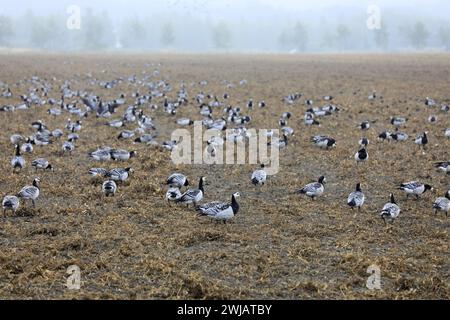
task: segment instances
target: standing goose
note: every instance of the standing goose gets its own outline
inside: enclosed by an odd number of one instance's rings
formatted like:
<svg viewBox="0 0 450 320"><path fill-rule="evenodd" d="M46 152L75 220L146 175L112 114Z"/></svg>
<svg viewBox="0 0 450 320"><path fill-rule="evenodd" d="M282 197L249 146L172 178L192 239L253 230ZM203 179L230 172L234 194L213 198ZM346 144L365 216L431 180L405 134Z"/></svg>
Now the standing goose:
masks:
<svg viewBox="0 0 450 320"><path fill-rule="evenodd" d="M75 140L71 139L67 141L65 141L62 145L62 149L63 153L69 152L69 153L73 151L75 148L75 146L73 142Z"/></svg>
<svg viewBox="0 0 450 320"><path fill-rule="evenodd" d="M187 206L192 203L196 206L198 202L202 201L203 199L204 194L204 190L203 186L206 179L205 177L201 177L200 176L198 189L190 189L183 193L181 197L175 201L187 204Z"/></svg>
<svg viewBox="0 0 450 320"><path fill-rule="evenodd" d="M352 211L356 206L360 212L362 206L363 206L365 200L365 196L361 189L361 186L359 182L356 186L356 190L349 195L347 200L347 204L351 207Z"/></svg>
<svg viewBox="0 0 450 320"><path fill-rule="evenodd" d="M438 211L442 211L445 212L446 218L448 215L449 210L450 212L450 190L446 192L445 197L440 197L436 199L433 205L433 208L436 215Z"/></svg>
<svg viewBox="0 0 450 320"><path fill-rule="evenodd" d="M171 187L175 187L180 188L184 186L188 186L189 184L189 182L186 176L182 174L178 173L173 173L173 174L169 176L166 182L166 184L170 186Z"/></svg>
<svg viewBox="0 0 450 320"><path fill-rule="evenodd" d="M390 197L390 202L389 202L384 205L382 210L380 214L381 218L383 219L385 223L389 220L393 223L394 220L398 217L401 210L400 209L398 205L397 205L393 194L391 192Z"/></svg>
<svg viewBox="0 0 450 320"><path fill-rule="evenodd" d="M428 138L427 136L428 132L424 132L416 137L415 142L418 145L424 147L428 144Z"/></svg>
<svg viewBox="0 0 450 320"><path fill-rule="evenodd" d="M114 196L117 190L117 186L115 182L116 181L110 180L106 181L105 181L102 186L102 190L103 194L105 194L106 197L113 196Z"/></svg>
<svg viewBox="0 0 450 320"><path fill-rule="evenodd" d="M40 185L39 187L40 179L38 178L34 178L32 186L27 186L23 187L19 193L18 192L17 197L22 198L25 200L31 200L34 208L35 206L35 202L38 198L40 194Z"/></svg>
<svg viewBox="0 0 450 320"><path fill-rule="evenodd" d="M12 159L11 162L11 166L12 166L14 171L16 171L16 169L22 169L25 165L25 161L20 152L20 147L21 146L17 145L15 147L15 155Z"/></svg>
<svg viewBox="0 0 450 320"><path fill-rule="evenodd" d="M219 221L223 221L224 224L231 219L238 213L239 209L239 205L236 199L241 195L237 192L232 195L231 203L212 202L198 207L197 210L200 216L207 216L215 220Z"/></svg>
<svg viewBox="0 0 450 320"><path fill-rule="evenodd" d="M32 166L35 167L36 172L39 169L45 170L49 170L53 171L54 170L52 166L49 162L49 161L43 158L38 158L32 162Z"/></svg>
<svg viewBox="0 0 450 320"><path fill-rule="evenodd" d="M19 198L15 196L5 196L3 199L2 203L3 211L3 216L6 217L6 212L8 211L12 211L14 215L18 209L20 204Z"/></svg>
<svg viewBox="0 0 450 320"><path fill-rule="evenodd" d="M310 183L306 185L302 188L297 191L297 193L304 194L306 194L306 196L311 197L313 201L316 198L322 195L324 191L324 185L326 182L326 178L322 175L318 180L317 182Z"/></svg>
<svg viewBox="0 0 450 320"><path fill-rule="evenodd" d="M396 189L402 190L406 192L407 198L411 195L415 196L417 200L418 198L419 200L419 195L423 194L424 193L428 190L433 190L432 186L428 184L424 184L419 182L413 181L409 182L403 183Z"/></svg>
<svg viewBox="0 0 450 320"><path fill-rule="evenodd" d="M124 169L120 168L112 169L104 175L114 181L121 182L125 182L129 177L130 173L134 172L133 171L133 169L129 167Z"/></svg>
<svg viewBox="0 0 450 320"><path fill-rule="evenodd" d="M265 170L264 169L264 164L261 164L261 169L257 170L253 172L251 177L251 181L253 185L264 185L266 181L267 177L267 174Z"/></svg>

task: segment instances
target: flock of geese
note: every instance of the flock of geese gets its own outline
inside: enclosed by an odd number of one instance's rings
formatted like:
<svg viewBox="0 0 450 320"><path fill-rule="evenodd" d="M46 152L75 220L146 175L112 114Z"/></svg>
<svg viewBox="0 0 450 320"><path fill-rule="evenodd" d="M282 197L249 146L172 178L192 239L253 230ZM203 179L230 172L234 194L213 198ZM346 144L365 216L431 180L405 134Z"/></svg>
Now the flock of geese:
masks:
<svg viewBox="0 0 450 320"><path fill-rule="evenodd" d="M59 88L60 99L49 98L55 84L36 76L19 82L17 86L29 86L27 94L15 95L16 90L0 81L0 101L19 97L20 103L0 105L0 112L15 112L48 106L48 114L56 119L68 119L63 128L50 129L41 119L30 124L34 131L29 137L14 133L9 137L14 150L11 165L13 171L18 174L28 164L23 154L33 154L35 147L44 148L49 145L59 143L61 156L75 152L82 133L84 124L92 119L103 119L117 139L145 145L158 145L170 151L177 147L178 141L157 141L155 119L145 113L160 109L168 117L174 117L180 108L196 105L204 127L227 132L221 137L211 138L208 142L208 151L214 156L215 148L223 144L224 140L243 141L249 137L247 127L253 120L245 111L255 108L268 108L267 102L247 99L246 110L229 104L230 92L217 96L203 92L209 82L190 83L192 87L199 86L200 90L193 98L189 98L186 82L182 83L174 98L172 85L166 81L154 79L160 74L158 70L140 79L135 75L103 82L88 74L88 84L109 90L122 83L147 88L145 94L135 90L128 99L124 92L115 100L107 101L96 95L71 88L71 81L65 81ZM172 173L165 182L167 186L166 199L169 203L191 205L198 214L225 223L237 215L240 207L238 202L239 192L232 193L230 202L216 201L202 204L205 192L205 177L198 177L198 187L191 187L188 178L183 173ZM117 167L109 170L95 165L88 172L91 176L102 180L101 191L106 197L113 197L119 190L118 186L128 180L133 171L131 167ZM34 208L41 194L39 178L35 178L30 186L25 186L17 193L4 196L2 203L4 217L9 210L15 215L22 201L30 200ZM328 95L321 98L327 104L315 107L313 99L305 99L306 111L302 122L307 126L320 126L323 118L340 112L340 108L333 104L333 96ZM103 146L85 155L94 163L108 162L123 163L138 155L136 151ZM281 137L275 137L272 130L267 132L268 137L273 138L271 142L281 149L288 147L290 137L294 134L294 129L288 125L292 117L292 112L284 112L279 119ZM408 140L409 136L400 130L407 122L409 118L396 116L391 118L390 124L395 130L381 132L377 139L401 142ZM326 178L322 176L315 181L304 186L295 192L315 200L325 193ZM398 189L417 199L428 190L434 190L431 185L416 180L400 184ZM402 212L392 192L379 214L383 220L393 222ZM355 190L348 195L347 203L350 208L361 210L366 200L361 184L357 182ZM338 144L335 138L323 135L311 136L311 143L322 149L332 149ZM268 176L264 164L250 175L249 186L257 187L266 184ZM368 146L370 141L364 137L359 140L359 148L353 157L359 165L369 160ZM441 197L437 198L432 207L436 211L443 211L447 217L450 207L450 189ZM48 159L38 158L30 161L35 170L55 170ZM289 106L297 103L304 95L300 93L293 93L282 98L282 103ZM425 149L429 141L429 135L425 130L414 139L414 143ZM445 173L450 174L450 161L436 162L436 168ZM189 118L178 118L173 122L182 127L193 125L193 120ZM372 121L364 121L357 126L360 131L370 130ZM439 105L432 98L425 98L425 105L430 109ZM449 110L448 105L442 104L440 110L446 117ZM232 90L236 85L230 82L223 82L227 89ZM437 122L437 115L427 118L430 123ZM379 98L375 91L367 99L372 100ZM450 139L450 129L445 129L444 135ZM237 85L246 86L248 81L242 80ZM122 106L125 112L117 115Z"/></svg>

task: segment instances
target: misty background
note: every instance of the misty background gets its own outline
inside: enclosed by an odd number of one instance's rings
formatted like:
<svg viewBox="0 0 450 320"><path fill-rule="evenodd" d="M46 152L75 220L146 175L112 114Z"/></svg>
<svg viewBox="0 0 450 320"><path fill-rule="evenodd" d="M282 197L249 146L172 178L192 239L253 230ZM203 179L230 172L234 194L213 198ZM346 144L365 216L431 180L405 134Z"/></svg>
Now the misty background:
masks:
<svg viewBox="0 0 450 320"><path fill-rule="evenodd" d="M331 0L179 0L140 1L136 0L75 0L69 1L39 0L16 0L0 5L0 47L12 48L39 49L47 51L92 51L105 50L197 52L265 52L269 53L284 52L363 52L446 51L450 51L450 2L441 0L401 0L395 1ZM367 27L369 5L376 5L380 10L381 28L372 30ZM71 15L67 10L72 4L80 8L80 29L67 28L67 21Z"/></svg>

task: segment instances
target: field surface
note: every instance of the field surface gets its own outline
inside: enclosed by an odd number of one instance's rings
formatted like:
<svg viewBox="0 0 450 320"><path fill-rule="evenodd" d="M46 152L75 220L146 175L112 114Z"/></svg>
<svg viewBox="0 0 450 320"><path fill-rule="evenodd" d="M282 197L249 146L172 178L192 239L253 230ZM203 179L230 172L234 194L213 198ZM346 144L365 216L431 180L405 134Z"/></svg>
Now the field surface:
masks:
<svg viewBox="0 0 450 320"><path fill-rule="evenodd" d="M424 97L432 97L441 103L450 103L450 55L349 55L261 56L119 55L52 55L20 53L0 56L0 81L9 85L14 94L12 98L0 98L0 106L20 103L19 94L27 94L32 75L53 85L47 98L61 99L60 86L68 79L71 90L84 90L108 100L117 99L123 92L127 101L111 119L119 118L134 101L132 93L148 94L148 88L125 80L134 74L139 80L159 70L149 81L164 80L173 86L167 97L175 99L181 83L185 82L190 101L173 116L165 114L161 99L153 100L160 108L151 111L148 104L138 107L154 119L158 143L169 140L177 118L186 117L202 120L195 97L201 91L222 97L226 91L231 95L226 104L241 106L243 114L253 117L247 128L276 129L282 112L292 112L289 124L295 131L286 148L280 151L280 171L261 187L252 186L249 178L256 165L174 165L165 148L116 140L120 130L105 125L110 119L98 118L93 113L83 120L83 128L72 154L61 155L62 139L44 147L35 146L33 155L24 155L28 165L20 172L13 174L10 161L15 151L8 138L15 132L29 137L34 131L30 123L40 119L51 129L63 129L70 114L54 117L47 113L48 105L12 112L0 112L0 195L15 194L37 176L41 178L41 194L35 209L23 202L17 214L0 221L0 299L375 299L450 299L449 220L442 213L434 215L431 204L450 187L450 176L436 171L433 162L450 160L450 141L443 133L450 125L449 114L424 105ZM206 176L205 201L229 201L232 193L240 191L240 211L230 224L216 224L181 205L167 205L165 180L173 172L184 172L195 186L199 176ZM113 168L131 166L135 171L127 183L121 184L115 197L105 198L101 191L102 180L92 180L87 171L93 167ZM313 99L315 107L325 104L320 98L332 94L340 112L320 119L321 126L308 127L302 122L306 108L304 99ZM89 152L106 145L137 151L138 156L125 163L98 163L88 157ZM403 130L411 136L407 142L378 142L376 136L385 129L392 130L390 116L404 116L409 119ZM437 190L424 194L418 201L407 198L396 186L411 179L430 183ZM322 175L327 177L324 196L314 201L293 192ZM402 210L393 226L386 226L378 214L388 200L390 191L394 193ZM352 212L346 204L347 196L360 181L367 198L362 212ZM315 134L329 135L337 139L337 147L329 151L317 149L309 140ZM357 166L353 156L358 149L358 141L363 135L370 139L368 163ZM66 289L67 268L72 265L81 267L81 290ZM367 268L376 264L381 270L381 290L366 289ZM49 159L56 170L35 173L30 161L41 157ZM428 130L430 142L424 154L413 142L415 135ZM305 96L291 105L285 104L281 98L297 91ZM267 108L248 110L246 104L251 97L254 101L265 100ZM92 79L107 81L123 78L113 89L105 89ZM363 132L356 126L363 120L375 121L369 131ZM370 102L367 97L375 90L382 97ZM427 120L432 113L438 116L438 123L431 124ZM222 117L222 108L216 108L214 118ZM223 80L236 84L234 88L227 88ZM209 81L205 87L198 84L203 80ZM249 83L240 87L242 78Z"/></svg>

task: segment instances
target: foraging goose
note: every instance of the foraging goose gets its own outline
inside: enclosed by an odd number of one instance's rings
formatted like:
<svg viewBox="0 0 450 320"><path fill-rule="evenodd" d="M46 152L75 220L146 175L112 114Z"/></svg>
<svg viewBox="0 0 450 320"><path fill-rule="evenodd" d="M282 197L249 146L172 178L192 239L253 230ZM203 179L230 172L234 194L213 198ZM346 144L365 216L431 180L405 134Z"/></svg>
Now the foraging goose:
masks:
<svg viewBox="0 0 450 320"><path fill-rule="evenodd" d="M272 137L272 141L267 144L269 145L274 145L279 149L285 148L287 146L288 142L287 136L285 135L283 135L283 139L278 138L276 137Z"/></svg>
<svg viewBox="0 0 450 320"><path fill-rule="evenodd" d="M297 193L304 194L306 194L306 196L311 197L313 201L316 198L322 195L324 191L324 185L326 182L326 178L322 175L318 180L317 182L310 183L306 185L302 188L297 191Z"/></svg>
<svg viewBox="0 0 450 320"><path fill-rule="evenodd" d="M125 130L121 132L117 138L117 139L121 140L122 139L128 139L132 138L135 134L135 132L130 130Z"/></svg>
<svg viewBox="0 0 450 320"><path fill-rule="evenodd" d="M315 143L315 145L321 148L325 148L328 149L336 146L336 140L330 137L325 136L321 135L318 135L311 138L311 141Z"/></svg>
<svg viewBox="0 0 450 320"><path fill-rule="evenodd" d="M391 124L395 126L396 127L400 127L405 125L408 119L403 117L392 117L391 120Z"/></svg>
<svg viewBox="0 0 450 320"><path fill-rule="evenodd" d="M413 181L410 182L403 183L396 189L402 190L406 192L407 197L408 199L409 195L414 195L418 200L420 195L424 193L428 190L429 190L433 191L433 187L431 185Z"/></svg>
<svg viewBox="0 0 450 320"><path fill-rule="evenodd" d="M409 136L405 133L397 130L396 132L391 134L390 137L395 141L405 141L407 140Z"/></svg>
<svg viewBox="0 0 450 320"><path fill-rule="evenodd" d="M33 152L33 148L32 144L35 142L30 139L31 138L27 138L26 143L22 144L21 149L22 152L25 153L31 153Z"/></svg>
<svg viewBox="0 0 450 320"><path fill-rule="evenodd" d="M231 203L212 202L198 207L197 210L200 216L206 216L218 221L223 221L224 225L229 220L233 218L239 211L239 205L236 198L241 195L237 192L232 195Z"/></svg>
<svg viewBox="0 0 450 320"><path fill-rule="evenodd" d="M433 205L433 208L436 215L438 211L442 211L445 212L446 218L448 215L449 210L450 212L450 190L448 191L447 191L444 197L440 197L436 199Z"/></svg>
<svg viewBox="0 0 450 320"><path fill-rule="evenodd" d="M173 173L173 174L169 176L166 182L166 184L170 186L171 187L175 187L180 188L184 186L188 186L189 184L189 182L186 176L182 174L178 173Z"/></svg>
<svg viewBox="0 0 450 320"><path fill-rule="evenodd" d="M450 106L447 104L442 104L441 107L441 111L444 112L449 112L450 110Z"/></svg>
<svg viewBox="0 0 450 320"><path fill-rule="evenodd" d="M93 152L89 153L89 157L92 158L97 161L106 161L111 159L111 151L112 149L108 147L104 147L106 148L100 148Z"/></svg>
<svg viewBox="0 0 450 320"><path fill-rule="evenodd" d="M38 198L40 194L40 185L39 187L40 179L38 178L34 178L32 186L26 186L21 189L17 195L17 197L22 198L25 200L31 200L34 208L35 206L35 202Z"/></svg>
<svg viewBox="0 0 450 320"><path fill-rule="evenodd" d="M23 141L25 140L23 136L19 134L14 134L10 136L10 140L12 145L14 145L14 146L19 144Z"/></svg>
<svg viewBox="0 0 450 320"><path fill-rule="evenodd" d="M438 170L442 171L448 174L450 174L450 161L445 161L447 162L439 162L435 163L435 167L439 169Z"/></svg>
<svg viewBox="0 0 450 320"><path fill-rule="evenodd" d="M428 138L427 136L428 132L424 132L416 137L415 142L418 145L424 147L428 144Z"/></svg>
<svg viewBox="0 0 450 320"><path fill-rule="evenodd" d="M73 151L75 148L75 144L74 146L73 140L67 140L69 141L65 141L62 145L62 150L65 154L65 152L69 152L69 153Z"/></svg>
<svg viewBox="0 0 450 320"><path fill-rule="evenodd" d="M17 169L22 169L25 165L25 159L21 156L20 149L19 145L16 145L15 148L15 155L12 159L11 162L11 166L12 166L14 171Z"/></svg>
<svg viewBox="0 0 450 320"><path fill-rule="evenodd" d="M354 157L357 162L358 163L367 161L369 157L368 153L365 147L363 147L356 153Z"/></svg>
<svg viewBox="0 0 450 320"><path fill-rule="evenodd" d="M176 147L178 143L178 142L174 140L170 140L172 141L166 141L162 143L164 144L162 144L164 148L170 151L171 151L176 148Z"/></svg>
<svg viewBox="0 0 450 320"><path fill-rule="evenodd" d="M111 159L118 161L126 161L136 156L138 152L134 151L130 151L118 149L114 149L110 151L111 155Z"/></svg>
<svg viewBox="0 0 450 320"><path fill-rule="evenodd" d="M108 171L106 169L102 168L92 168L90 169L89 170L89 174L93 177L102 177L106 175Z"/></svg>
<svg viewBox="0 0 450 320"><path fill-rule="evenodd" d="M148 144L154 142L154 136L150 134L145 134L135 139L134 142L139 143L146 143Z"/></svg>
<svg viewBox="0 0 450 320"><path fill-rule="evenodd" d="M179 118L181 119L177 119L176 123L181 126L188 126L193 124L194 123L191 119L187 118Z"/></svg>
<svg viewBox="0 0 450 320"><path fill-rule="evenodd" d="M62 114L62 110L59 108L51 108L47 110L47 113L50 115L55 116L55 117L60 115Z"/></svg>
<svg viewBox="0 0 450 320"><path fill-rule="evenodd" d="M166 200L169 202L178 200L182 195L179 189L180 188L170 188L166 193Z"/></svg>
<svg viewBox="0 0 450 320"><path fill-rule="evenodd" d="M187 204L187 206L192 203L196 206L198 202L202 201L203 199L204 194L204 190L203 186L206 179L205 177L201 177L200 176L198 189L190 189L183 193L181 197L175 201Z"/></svg>
<svg viewBox="0 0 450 320"><path fill-rule="evenodd" d="M124 169L123 168L119 168L113 169L109 171L104 175L112 180L120 182L125 182L129 177L129 176L133 171L133 169L129 167Z"/></svg>
<svg viewBox="0 0 450 320"><path fill-rule="evenodd" d="M5 196L3 199L2 203L3 211L3 216L6 217L6 212L8 211L12 211L14 215L18 209L20 204L19 198L15 196Z"/></svg>
<svg viewBox="0 0 450 320"><path fill-rule="evenodd" d="M356 206L360 212L362 206L363 206L365 200L365 196L361 189L361 186L359 182L356 186L356 190L349 195L347 200L347 204L351 207L352 211Z"/></svg>
<svg viewBox="0 0 450 320"><path fill-rule="evenodd" d="M52 131L51 136L56 137L54 138L59 138L63 136L64 134L62 130L60 129L56 129Z"/></svg>
<svg viewBox="0 0 450 320"><path fill-rule="evenodd" d="M109 180L107 181L105 181L102 186L102 190L103 194L105 194L106 197L113 196L114 196L117 190L117 186L115 182L116 181Z"/></svg>
<svg viewBox="0 0 450 320"><path fill-rule="evenodd" d="M45 170L49 170L53 171L54 169L50 163L49 162L49 161L43 158L38 158L32 162L32 166L35 167L36 172L39 169Z"/></svg>
<svg viewBox="0 0 450 320"><path fill-rule="evenodd" d="M400 211L401 211L398 205L397 205L393 194L391 192L390 197L390 202L389 202L384 205L382 210L380 214L381 218L384 220L385 224L387 220L389 220L393 223L395 219L399 216Z"/></svg>
<svg viewBox="0 0 450 320"><path fill-rule="evenodd" d="M309 126L314 125L320 125L320 123L315 119L314 118L314 114L309 112L308 111L305 115L304 119L304 123Z"/></svg>
<svg viewBox="0 0 450 320"><path fill-rule="evenodd" d="M378 139L379 141L390 140L392 139L391 134L391 133L387 131L384 131L378 135Z"/></svg>
<svg viewBox="0 0 450 320"><path fill-rule="evenodd" d="M261 169L253 172L251 177L251 181L253 185L264 185L266 181L267 177L267 174L265 170L264 169L264 164L261 164Z"/></svg>
<svg viewBox="0 0 450 320"><path fill-rule="evenodd" d="M125 125L124 121L120 119L118 119L110 121L107 125L113 128L120 128L124 126L125 126Z"/></svg>
<svg viewBox="0 0 450 320"><path fill-rule="evenodd" d="M364 148L368 146L370 142L369 139L368 139L364 137L360 139L359 142L359 146Z"/></svg>

